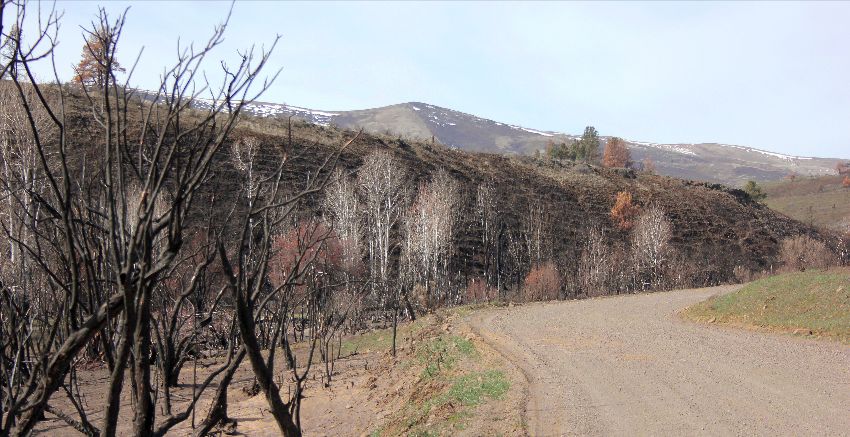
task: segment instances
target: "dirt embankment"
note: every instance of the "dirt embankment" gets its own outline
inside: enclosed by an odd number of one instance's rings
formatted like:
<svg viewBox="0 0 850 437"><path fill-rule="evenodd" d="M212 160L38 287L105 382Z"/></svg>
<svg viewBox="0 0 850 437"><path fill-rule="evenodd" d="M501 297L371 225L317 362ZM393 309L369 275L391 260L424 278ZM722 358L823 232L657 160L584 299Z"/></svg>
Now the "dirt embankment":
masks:
<svg viewBox="0 0 850 437"><path fill-rule="evenodd" d="M301 422L305 436L490 435L525 435L526 431L521 415L524 410L523 381L519 371L486 343L474 335L462 317L470 309L461 307L425 316L399 327L398 354L395 358L390 355L391 330L384 329L344 338L340 358L336 360L332 382L326 386L323 379L324 364L317 361L313 366L301 410ZM279 432L262 394L251 394L254 378L249 365L246 361L238 370L228 391L229 415L237 425L215 430L215 435L278 436ZM108 384L108 373L105 368L79 369L78 376L83 399L98 399L105 395ZM181 374L180 384L173 389L175 411L181 411L192 394L192 362ZM36 429L38 435L73 435L77 431L49 413ZM124 389L118 435L130 434L133 410L129 401L130 386ZM215 357L197 361L197 379L201 380L221 363ZM208 408L214 387L201 397L195 424L202 420ZM186 420L168 434L176 436L193 435L192 420ZM284 395L288 395L285 379L288 373L280 362L277 372ZM57 399L56 405L62 411L73 411L65 399ZM102 420L102 411L88 417L96 425ZM305 351L295 350L304 356Z"/></svg>

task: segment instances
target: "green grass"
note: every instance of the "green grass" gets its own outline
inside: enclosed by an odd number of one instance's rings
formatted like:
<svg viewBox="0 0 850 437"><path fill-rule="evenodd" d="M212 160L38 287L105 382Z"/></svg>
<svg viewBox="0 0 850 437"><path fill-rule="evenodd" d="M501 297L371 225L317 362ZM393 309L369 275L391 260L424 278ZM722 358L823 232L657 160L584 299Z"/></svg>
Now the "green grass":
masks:
<svg viewBox="0 0 850 437"><path fill-rule="evenodd" d="M492 400L499 400L510 390L510 383L503 371L491 368L482 368L477 362L481 357L473 341L464 337L447 333L437 327L444 323L467 316L477 309L486 305L477 304L447 309L398 326L398 346L414 347L411 354L402 354L396 365L398 369L418 376L413 395L404 406L394 413L388 422L370 434L375 437L385 435L430 436L451 435L466 428L472 419L478 406ZM356 352L385 352L390 350L392 341L392 329L388 328L368 332L344 339L342 346L342 356ZM415 344L408 343L411 338L416 340Z"/></svg>
<svg viewBox="0 0 850 437"><path fill-rule="evenodd" d="M417 362L423 366L422 378L431 378L443 372L452 370L459 358L467 357L473 357L477 355L474 345L471 341L458 336L439 336L426 343L417 353Z"/></svg>
<svg viewBox="0 0 850 437"><path fill-rule="evenodd" d="M450 382L447 389L437 393L432 397L416 404L410 404L402 412L405 417L404 424L409 431L407 435L427 436L451 434L451 430L459 431L465 429L467 420L473 416L474 408L489 400L499 400L509 390L510 384L503 372L498 370L489 370L482 372L472 372L446 379ZM450 414L444 422L427 425L427 419L432 411L448 405L454 406L455 411Z"/></svg>
<svg viewBox="0 0 850 437"><path fill-rule="evenodd" d="M395 422L401 429L393 428L388 431L391 435L402 434L412 436L425 436L450 435L465 428L470 418L474 416L476 407L492 399L500 399L510 389L510 383L502 370L490 369L475 372L469 368L479 355L473 342L460 336L444 334L430 338L417 348L416 354L400 365L421 368L420 381L424 396L409 403L397 413ZM440 418L436 421L428 421L431 416Z"/></svg>
<svg viewBox="0 0 850 437"><path fill-rule="evenodd" d="M392 346L392 328L387 328L367 332L346 338L342 341L341 355L346 356L356 352L385 352L390 350ZM414 336L427 326L429 322L427 318L418 318L415 322L399 324L397 330L397 346L402 346L410 337Z"/></svg>
<svg viewBox="0 0 850 437"><path fill-rule="evenodd" d="M500 399L508 390L510 385L503 372L496 370L490 370L483 372L476 372L457 378L447 395L449 398L458 402L465 406L476 406L486 399Z"/></svg>
<svg viewBox="0 0 850 437"><path fill-rule="evenodd" d="M736 292L721 296L717 296L686 309L684 315L696 320L707 321L712 319L716 322L755 327L790 332L797 330L812 331L816 336L832 338L850 345L850 271L846 269L833 269L826 271L812 271L782 274L752 282Z"/></svg>
<svg viewBox="0 0 850 437"><path fill-rule="evenodd" d="M478 358L478 353L471 341L461 337L444 335L434 339L418 352L417 359L423 367L422 379L434 378L439 385L446 387L414 409L420 410L411 416L410 425L420 425L432 409L451 404L460 407L448 417L445 424L456 430L464 429L466 419L472 417L474 408L489 399L500 399L508 390L510 385L503 372L498 370L488 370L481 372L468 372L454 367L463 361ZM419 429L423 432L438 432L439 430Z"/></svg>

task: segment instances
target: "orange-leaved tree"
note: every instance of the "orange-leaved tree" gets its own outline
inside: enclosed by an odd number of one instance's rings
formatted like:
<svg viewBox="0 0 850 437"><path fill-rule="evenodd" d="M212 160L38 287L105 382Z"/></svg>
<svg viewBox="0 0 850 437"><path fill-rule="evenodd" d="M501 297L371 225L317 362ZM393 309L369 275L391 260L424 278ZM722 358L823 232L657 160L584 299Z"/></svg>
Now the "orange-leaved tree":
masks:
<svg viewBox="0 0 850 437"><path fill-rule="evenodd" d="M845 176L842 182L842 186L845 188L850 188L850 175L846 176Z"/></svg>
<svg viewBox="0 0 850 437"><path fill-rule="evenodd" d="M612 137L607 141L603 157L603 165L607 167L614 167L623 168L631 166L631 155L629 150L624 141L620 138L616 137Z"/></svg>
<svg viewBox="0 0 850 437"><path fill-rule="evenodd" d="M74 81L84 86L100 88L110 80L110 74L126 71L115 58L115 48L117 41L115 29L109 26L101 26L94 30L89 30L82 52L81 59L75 69Z"/></svg>
<svg viewBox="0 0 850 437"><path fill-rule="evenodd" d="M552 262L547 262L543 264L535 267L531 270L526 278L522 291L523 297L525 301L533 301L554 300L559 297L562 284L560 273Z"/></svg>
<svg viewBox="0 0 850 437"><path fill-rule="evenodd" d="M624 191L617 193L615 203L610 212L610 215L615 225L622 230L630 230L634 224L634 220L639 212L639 208L633 204L631 193Z"/></svg>

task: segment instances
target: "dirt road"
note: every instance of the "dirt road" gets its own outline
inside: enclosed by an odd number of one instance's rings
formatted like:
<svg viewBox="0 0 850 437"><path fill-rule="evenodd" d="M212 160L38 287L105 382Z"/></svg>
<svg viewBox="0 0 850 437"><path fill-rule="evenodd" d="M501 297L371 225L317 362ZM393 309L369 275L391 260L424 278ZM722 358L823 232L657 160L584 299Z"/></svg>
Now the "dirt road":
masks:
<svg viewBox="0 0 850 437"><path fill-rule="evenodd" d="M528 381L528 406L525 418L533 435L850 435L850 347L835 343L681 321L675 312L714 294L730 291L729 287L712 288L529 305L480 313L471 322L478 334L522 369Z"/></svg>

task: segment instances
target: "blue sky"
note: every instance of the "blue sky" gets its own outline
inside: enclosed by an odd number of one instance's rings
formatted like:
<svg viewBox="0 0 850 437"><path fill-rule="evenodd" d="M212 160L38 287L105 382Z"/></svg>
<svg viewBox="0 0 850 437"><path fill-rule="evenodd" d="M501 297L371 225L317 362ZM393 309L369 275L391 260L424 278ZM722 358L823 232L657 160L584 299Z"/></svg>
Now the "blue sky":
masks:
<svg viewBox="0 0 850 437"><path fill-rule="evenodd" d="M594 125L602 134L655 142L717 142L746 145L790 154L850 157L850 3L727 3L715 2L693 3L301 3L237 2L225 43L215 55L224 59L252 43L269 44L277 33L283 36L270 65L283 71L263 100L327 110L363 109L408 101L422 101L530 128L580 133L585 125ZM227 13L228 2L103 2L113 14L130 7L119 56L128 65L141 47L145 47L136 75L136 85L149 88L167 63L174 59L177 39L201 42ZM57 60L63 80L70 76L71 65L79 59L82 41L80 27L95 17L98 2L58 2L65 13Z"/></svg>

